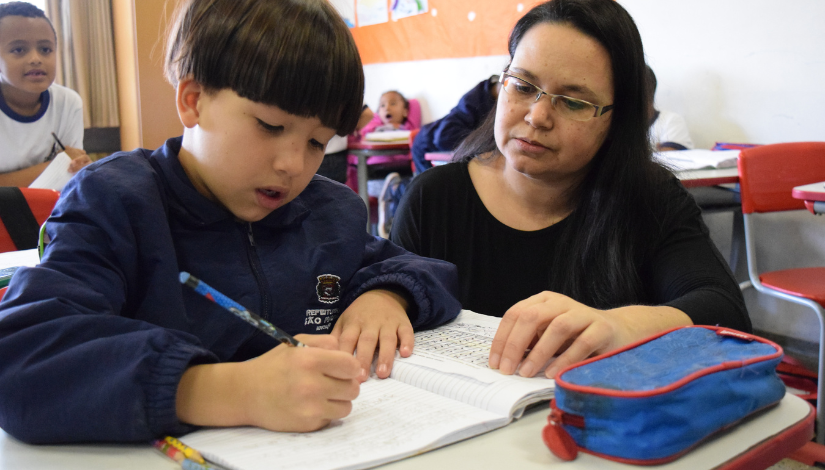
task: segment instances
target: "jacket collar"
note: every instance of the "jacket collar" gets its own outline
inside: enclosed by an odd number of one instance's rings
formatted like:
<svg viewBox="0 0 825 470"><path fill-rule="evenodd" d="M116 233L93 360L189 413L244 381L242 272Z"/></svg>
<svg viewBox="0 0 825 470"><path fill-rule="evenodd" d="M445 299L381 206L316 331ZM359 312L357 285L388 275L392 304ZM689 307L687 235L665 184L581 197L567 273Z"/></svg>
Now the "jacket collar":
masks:
<svg viewBox="0 0 825 470"><path fill-rule="evenodd" d="M169 196L169 211L200 226L205 226L218 223L235 222L236 218L231 212L217 203L209 200L198 192L186 174L179 160L178 155L181 147L182 137L175 137L167 140L163 146L154 151L150 157L158 166ZM309 215L310 210L304 201L302 193L292 201L254 224L271 228L284 227L299 222Z"/></svg>

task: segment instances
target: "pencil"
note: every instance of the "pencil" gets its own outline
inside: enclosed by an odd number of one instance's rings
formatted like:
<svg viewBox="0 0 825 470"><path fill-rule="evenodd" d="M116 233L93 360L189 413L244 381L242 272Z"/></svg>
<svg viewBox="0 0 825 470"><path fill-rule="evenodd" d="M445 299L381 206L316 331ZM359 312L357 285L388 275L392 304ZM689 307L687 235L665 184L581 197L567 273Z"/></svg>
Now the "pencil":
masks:
<svg viewBox="0 0 825 470"><path fill-rule="evenodd" d="M306 347L306 345L297 340L289 334L248 310L239 304L197 278L185 271L179 273L179 279L181 283L190 287L203 296L223 307L248 323L282 343L290 346L301 347Z"/></svg>
<svg viewBox="0 0 825 470"><path fill-rule="evenodd" d="M185 457L194 461L203 465L205 462L203 458L198 451L192 448L187 446L177 439L171 436L164 437L164 441L176 449L182 452Z"/></svg>
<svg viewBox="0 0 825 470"><path fill-rule="evenodd" d="M181 443L177 439L168 437L164 440L155 440L152 445L169 458L180 464L183 470L218 470L221 468L205 462L199 453ZM184 452L177 446L169 442L169 439L176 441L182 446L191 451L201 460L197 461L192 458L187 458Z"/></svg>
<svg viewBox="0 0 825 470"><path fill-rule="evenodd" d="M60 147L62 151L65 151L66 149L65 147L54 132L51 132L51 134L56 142Z"/></svg>

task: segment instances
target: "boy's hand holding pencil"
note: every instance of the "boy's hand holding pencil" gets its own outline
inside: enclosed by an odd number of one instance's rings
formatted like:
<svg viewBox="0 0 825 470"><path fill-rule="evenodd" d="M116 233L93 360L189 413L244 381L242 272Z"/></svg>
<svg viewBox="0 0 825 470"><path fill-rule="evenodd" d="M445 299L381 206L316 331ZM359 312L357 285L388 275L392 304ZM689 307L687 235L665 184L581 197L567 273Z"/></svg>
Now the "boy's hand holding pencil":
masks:
<svg viewBox="0 0 825 470"><path fill-rule="evenodd" d="M248 323L282 343L265 354L246 362L197 365L186 370L179 384L176 400L178 418L191 424L209 426L227 426L252 425L275 431L313 431L327 425L330 421L348 416L352 407L351 401L358 396L360 366L352 354L339 351L337 338L330 336L290 335L187 272L180 272L179 281L234 315L240 320Z"/></svg>
<svg viewBox="0 0 825 470"><path fill-rule="evenodd" d="M350 354L338 350L338 339L328 335L297 335L296 339L311 347L301 348L279 345L263 355L245 362L208 364L190 367L183 375L179 385L176 399L177 413L180 420L191 424L207 426L229 426L252 425L275 431L307 432L322 428L332 421L347 416L352 408L351 401L358 396L360 387L357 378L361 369L359 362Z"/></svg>

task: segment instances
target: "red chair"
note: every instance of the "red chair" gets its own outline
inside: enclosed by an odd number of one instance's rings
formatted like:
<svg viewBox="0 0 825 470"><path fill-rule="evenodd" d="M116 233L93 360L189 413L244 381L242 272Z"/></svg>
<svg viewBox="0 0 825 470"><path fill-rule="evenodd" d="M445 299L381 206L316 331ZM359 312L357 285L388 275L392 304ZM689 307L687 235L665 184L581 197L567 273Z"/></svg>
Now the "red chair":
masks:
<svg viewBox="0 0 825 470"><path fill-rule="evenodd" d="M49 189L22 188L10 187L0 187L0 252L5 252L36 248L38 244L40 227L50 215L59 197L59 192Z"/></svg>
<svg viewBox="0 0 825 470"><path fill-rule="evenodd" d="M825 180L825 142L799 142L766 145L742 150L738 162L748 270L750 281L758 292L809 307L817 314L820 325L817 408L817 424L816 441L821 445L825 440L825 404L822 396L825 385L825 301L825 267L787 269L760 273L757 268L755 235L752 222L755 213L763 213L804 209L804 201L792 197L792 187Z"/></svg>
<svg viewBox="0 0 825 470"><path fill-rule="evenodd" d="M0 289L0 301L3 298L8 288L8 286L1 288Z"/></svg>

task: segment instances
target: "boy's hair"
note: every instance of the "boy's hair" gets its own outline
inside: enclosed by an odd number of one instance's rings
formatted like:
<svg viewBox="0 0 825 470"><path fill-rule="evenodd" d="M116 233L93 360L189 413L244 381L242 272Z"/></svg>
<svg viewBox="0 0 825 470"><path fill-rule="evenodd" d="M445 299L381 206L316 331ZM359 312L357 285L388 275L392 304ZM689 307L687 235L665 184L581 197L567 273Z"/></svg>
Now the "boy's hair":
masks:
<svg viewBox="0 0 825 470"><path fill-rule="evenodd" d="M359 54L348 28L335 9L326 0L188 0L180 4L167 36L165 78L174 86L189 76L210 92L228 89L249 100L279 107L289 113L304 117L318 117L323 125L335 129L338 135L346 135L355 130L362 109L364 89L364 76Z"/></svg>
<svg viewBox="0 0 825 470"><path fill-rule="evenodd" d="M393 93L399 96L404 104L405 109L409 110L409 102L405 97L404 95L399 92L395 90L390 90L385 92L380 96L384 97L383 96L388 94Z"/></svg>
<svg viewBox="0 0 825 470"><path fill-rule="evenodd" d="M15 1L0 5L0 20L8 16L19 16L29 18L42 18L46 20L55 35L56 40L56 33L50 20L46 16L44 12L32 4L27 2L19 1Z"/></svg>

